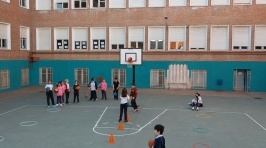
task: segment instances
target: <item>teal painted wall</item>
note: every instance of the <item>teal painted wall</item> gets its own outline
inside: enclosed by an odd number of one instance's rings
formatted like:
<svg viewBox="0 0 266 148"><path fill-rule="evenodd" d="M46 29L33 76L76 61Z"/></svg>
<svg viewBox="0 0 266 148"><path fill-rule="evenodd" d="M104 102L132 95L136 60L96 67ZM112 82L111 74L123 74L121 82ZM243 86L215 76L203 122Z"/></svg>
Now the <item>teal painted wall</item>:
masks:
<svg viewBox="0 0 266 148"><path fill-rule="evenodd" d="M0 70L9 70L10 82L10 88L6 89L0 89L0 93L3 92L4 92L17 89L28 86L29 85L22 85L21 82L22 81L21 78L22 68L29 68L29 61L27 60L0 60ZM30 76L30 70L29 72L29 78Z"/></svg>
<svg viewBox="0 0 266 148"><path fill-rule="evenodd" d="M207 86L206 90L233 91L233 78L234 69L251 69L251 78L250 91L262 92L266 92L266 80L265 76L266 70L266 62L209 62L187 61L183 62L169 61L144 61L142 66L136 66L136 84L138 88L150 88L150 69L162 69L167 70L170 64L187 64L189 70L207 70ZM70 81L71 86L74 81L74 68L89 68L89 78L101 76L106 79L106 80L110 88L112 83L111 76L111 69L116 68L122 68L126 69L126 83L128 88L132 82L132 68L127 68L127 66L121 65L120 66L119 61L76 61L50 60L41 60L41 61L33 63L33 66L30 70L30 85L39 85L39 68L53 68L53 82L55 83L59 81L68 78ZM26 61L1 61L0 69L10 69L10 89L0 90L0 92L15 89L22 87L21 84L21 69L25 67L29 67L29 62L25 60ZM223 81L222 87L216 84L217 79L222 79Z"/></svg>

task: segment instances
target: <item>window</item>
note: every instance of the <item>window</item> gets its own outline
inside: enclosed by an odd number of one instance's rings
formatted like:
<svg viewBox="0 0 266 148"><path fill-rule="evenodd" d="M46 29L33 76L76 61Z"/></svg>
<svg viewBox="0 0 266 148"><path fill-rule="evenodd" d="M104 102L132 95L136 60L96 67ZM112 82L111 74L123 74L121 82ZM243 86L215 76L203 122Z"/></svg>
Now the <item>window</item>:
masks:
<svg viewBox="0 0 266 148"><path fill-rule="evenodd" d="M69 0L54 0L55 5L54 8L57 9L68 9L69 5L68 2L69 4Z"/></svg>
<svg viewBox="0 0 266 148"><path fill-rule="evenodd" d="M211 5L230 5L230 0L211 0Z"/></svg>
<svg viewBox="0 0 266 148"><path fill-rule="evenodd" d="M150 87L153 88L164 88L165 86L165 81L164 83L165 79L165 71L163 70L159 70L151 69L150 72Z"/></svg>
<svg viewBox="0 0 266 148"><path fill-rule="evenodd" d="M190 6L208 6L208 0L190 0Z"/></svg>
<svg viewBox="0 0 266 148"><path fill-rule="evenodd" d="M186 35L186 27L180 27L182 26L178 27L179 26L175 27L169 27L169 36L168 41L169 39L169 43L168 47L170 51L177 50L183 50L185 51Z"/></svg>
<svg viewBox="0 0 266 148"><path fill-rule="evenodd" d="M55 28L54 30L55 30L54 34L55 34L54 38L55 40L54 39L55 46L54 48L58 50L69 49L69 29L67 28Z"/></svg>
<svg viewBox="0 0 266 148"><path fill-rule="evenodd" d="M125 48L126 36L126 32L125 28L121 28L111 27L110 30L110 49L113 50Z"/></svg>
<svg viewBox="0 0 266 148"><path fill-rule="evenodd" d="M89 78L88 73L88 69L84 68L77 68L79 69L75 69L75 80L77 80L80 85L87 85L88 83L88 76Z"/></svg>
<svg viewBox="0 0 266 148"><path fill-rule="evenodd" d="M109 0L109 8L126 8L126 0Z"/></svg>
<svg viewBox="0 0 266 148"><path fill-rule="evenodd" d="M11 45L10 34L10 24L2 23L0 21L0 49L11 49Z"/></svg>
<svg viewBox="0 0 266 148"><path fill-rule="evenodd" d="M126 70L124 69L112 69L112 86L113 84L113 80L114 82L115 78L118 78L118 82L120 83L120 87L126 87Z"/></svg>
<svg viewBox="0 0 266 148"><path fill-rule="evenodd" d="M266 4L266 0L256 0L256 4Z"/></svg>
<svg viewBox="0 0 266 148"><path fill-rule="evenodd" d="M48 82L48 80L54 81L52 79L52 68L40 68L40 84L47 84Z"/></svg>
<svg viewBox="0 0 266 148"><path fill-rule="evenodd" d="M72 7L75 9L83 8L81 9L87 8L87 0L72 0Z"/></svg>
<svg viewBox="0 0 266 148"><path fill-rule="evenodd" d="M20 6L25 8L29 9L29 0L19 0L19 2Z"/></svg>
<svg viewBox="0 0 266 148"><path fill-rule="evenodd" d="M106 7L105 0L91 0L91 6L94 8L105 8Z"/></svg>
<svg viewBox="0 0 266 148"><path fill-rule="evenodd" d="M187 1L185 0L169 0L169 6L186 6Z"/></svg>
<svg viewBox="0 0 266 148"><path fill-rule="evenodd" d="M255 26L255 35L254 39L255 39L254 43L255 47L255 50L266 50L266 26Z"/></svg>
<svg viewBox="0 0 266 148"><path fill-rule="evenodd" d="M37 50L51 50L51 29L49 28L37 28L36 31L37 29L36 34L36 46Z"/></svg>
<svg viewBox="0 0 266 148"><path fill-rule="evenodd" d="M249 26L233 26L232 35L232 42L233 50L250 50L251 33L251 27Z"/></svg>
<svg viewBox="0 0 266 148"><path fill-rule="evenodd" d="M146 0L129 0L129 8L133 8L142 7L146 7Z"/></svg>
<svg viewBox="0 0 266 148"><path fill-rule="evenodd" d="M164 46L165 34L165 27L149 27L148 34L149 45L148 46L149 50L164 50Z"/></svg>
<svg viewBox="0 0 266 148"><path fill-rule="evenodd" d="M199 88L206 89L206 85L207 71L205 70L193 70L191 71L192 77L191 75L192 79L192 86L190 87L195 88Z"/></svg>
<svg viewBox="0 0 266 148"><path fill-rule="evenodd" d="M91 40L91 49L94 50L106 50L106 28L98 27L100 28L92 27L91 28L91 32L90 30L91 34L90 36Z"/></svg>
<svg viewBox="0 0 266 148"><path fill-rule="evenodd" d="M36 0L36 10L51 10L51 1L49 0Z"/></svg>
<svg viewBox="0 0 266 148"><path fill-rule="evenodd" d="M88 33L88 29L86 28L73 28L72 31L72 41L73 41L72 45L73 45L72 49L76 49L74 50L79 49L86 50L87 49Z"/></svg>
<svg viewBox="0 0 266 148"><path fill-rule="evenodd" d="M1 0L8 3L10 3L10 0Z"/></svg>
<svg viewBox="0 0 266 148"><path fill-rule="evenodd" d="M192 50L204 50L202 51L206 50L207 42L207 27L203 26L191 26L189 29L189 47L190 45L189 49Z"/></svg>
<svg viewBox="0 0 266 148"><path fill-rule="evenodd" d="M233 0L233 4L238 5L251 5L252 4L252 0Z"/></svg>
<svg viewBox="0 0 266 148"><path fill-rule="evenodd" d="M144 49L145 32L145 28L143 27L129 27L129 44L130 48L139 48Z"/></svg>
<svg viewBox="0 0 266 148"><path fill-rule="evenodd" d="M228 49L229 30L228 28L230 27L226 26L212 26L211 29L211 33L210 46L210 50L215 51L227 51Z"/></svg>
<svg viewBox="0 0 266 148"><path fill-rule="evenodd" d="M22 83L21 81L22 85L28 85L29 83L29 69L27 68L23 68L22 71L22 79L21 77Z"/></svg>
<svg viewBox="0 0 266 148"><path fill-rule="evenodd" d="M29 34L29 28L27 27L20 27L20 49L22 49L26 50L24 49L29 50L30 48L29 44L30 46Z"/></svg>
<svg viewBox="0 0 266 148"><path fill-rule="evenodd" d="M166 5L166 0L149 0L149 7L165 7Z"/></svg>
<svg viewBox="0 0 266 148"><path fill-rule="evenodd" d="M0 70L0 89L6 89L10 87L10 79L9 70Z"/></svg>

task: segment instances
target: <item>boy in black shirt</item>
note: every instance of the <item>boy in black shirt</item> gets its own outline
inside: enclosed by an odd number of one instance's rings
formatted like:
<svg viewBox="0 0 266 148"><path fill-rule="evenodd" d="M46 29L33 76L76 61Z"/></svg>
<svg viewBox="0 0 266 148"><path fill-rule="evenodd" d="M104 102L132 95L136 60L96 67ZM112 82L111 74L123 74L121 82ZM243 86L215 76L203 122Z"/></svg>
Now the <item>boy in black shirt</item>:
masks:
<svg viewBox="0 0 266 148"><path fill-rule="evenodd" d="M153 148L165 148L165 139L162 134L163 134L164 130L164 126L159 124L157 124L154 128L155 140Z"/></svg>
<svg viewBox="0 0 266 148"><path fill-rule="evenodd" d="M120 82L119 84L117 77L115 77L115 81L113 83L113 89L114 99L117 100L118 100L118 90L120 86ZM116 95L115 96L115 94L116 94Z"/></svg>

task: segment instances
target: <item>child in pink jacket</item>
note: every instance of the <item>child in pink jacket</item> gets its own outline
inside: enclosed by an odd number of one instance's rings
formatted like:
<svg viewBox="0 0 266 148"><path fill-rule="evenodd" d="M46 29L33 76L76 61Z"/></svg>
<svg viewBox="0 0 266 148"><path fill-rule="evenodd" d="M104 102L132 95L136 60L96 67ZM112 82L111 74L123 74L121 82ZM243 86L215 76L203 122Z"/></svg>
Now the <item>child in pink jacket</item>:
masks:
<svg viewBox="0 0 266 148"><path fill-rule="evenodd" d="M57 90L58 88L57 97L57 105L55 106L58 106L58 103L61 107L62 105L62 100L63 90L62 85L59 81L58 85Z"/></svg>
<svg viewBox="0 0 266 148"><path fill-rule="evenodd" d="M102 101L105 97L105 100L107 100L106 93L107 88L107 84L103 78L103 80L101 84L100 83L98 87L101 88L102 95L102 99L101 99Z"/></svg>

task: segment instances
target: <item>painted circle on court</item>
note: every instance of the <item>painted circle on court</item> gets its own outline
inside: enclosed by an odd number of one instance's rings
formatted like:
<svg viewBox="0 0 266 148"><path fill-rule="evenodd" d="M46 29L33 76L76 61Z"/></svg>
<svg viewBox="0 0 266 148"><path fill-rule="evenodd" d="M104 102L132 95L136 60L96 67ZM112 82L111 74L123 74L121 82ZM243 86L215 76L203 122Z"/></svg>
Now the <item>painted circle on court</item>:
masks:
<svg viewBox="0 0 266 148"><path fill-rule="evenodd" d="M4 139L4 137L2 136L0 136L0 141L1 143Z"/></svg>
<svg viewBox="0 0 266 148"><path fill-rule="evenodd" d="M196 117L201 118L211 118L211 115L203 114L197 114Z"/></svg>
<svg viewBox="0 0 266 148"><path fill-rule="evenodd" d="M49 112L57 112L61 110L58 108L51 108L46 110Z"/></svg>
<svg viewBox="0 0 266 148"><path fill-rule="evenodd" d="M18 125L23 126L33 126L37 124L37 122L35 121L24 121L26 122L22 122Z"/></svg>
<svg viewBox="0 0 266 148"><path fill-rule="evenodd" d="M210 131L208 129L204 128L193 128L193 131L199 133L208 133Z"/></svg>
<svg viewBox="0 0 266 148"><path fill-rule="evenodd" d="M210 146L206 144L202 143L195 143L194 145L193 143L193 148L197 148L197 146L205 146L206 148L210 148Z"/></svg>

